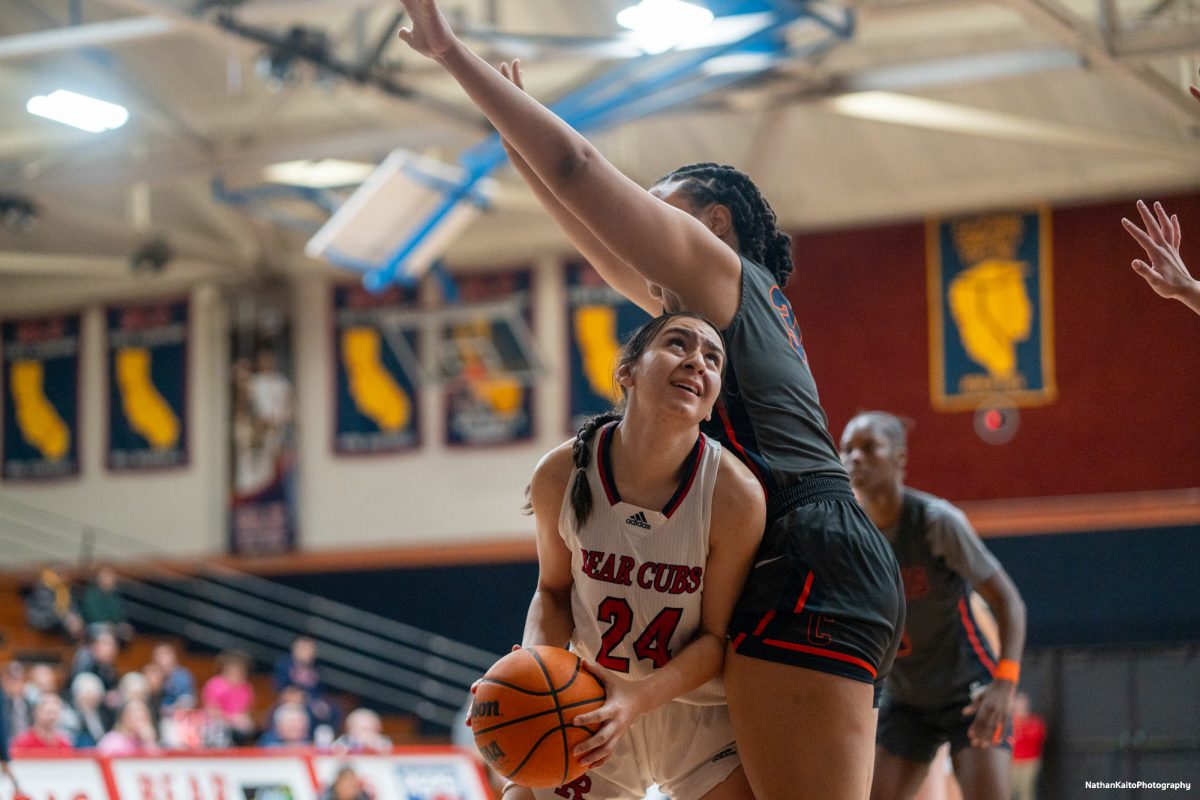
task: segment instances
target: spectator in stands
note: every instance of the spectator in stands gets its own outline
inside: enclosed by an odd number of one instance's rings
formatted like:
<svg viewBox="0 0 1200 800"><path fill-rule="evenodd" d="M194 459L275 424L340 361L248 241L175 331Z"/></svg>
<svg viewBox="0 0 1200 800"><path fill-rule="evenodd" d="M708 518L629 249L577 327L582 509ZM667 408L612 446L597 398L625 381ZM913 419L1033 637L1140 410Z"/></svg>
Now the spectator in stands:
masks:
<svg viewBox="0 0 1200 800"><path fill-rule="evenodd" d="M59 727L62 710L62 699L55 693L42 693L33 709L32 723L29 729L12 740L13 751L58 750L72 750L72 742L60 731Z"/></svg>
<svg viewBox="0 0 1200 800"><path fill-rule="evenodd" d="M1014 696L1013 713L1013 737L1012 776L1013 800L1036 800L1036 785L1042 762L1042 753L1047 731L1046 723L1041 716L1031 712L1029 698L1024 692L1019 692Z"/></svg>
<svg viewBox="0 0 1200 800"><path fill-rule="evenodd" d="M9 729L7 707L7 703L0 701L0 774L8 778L12 785L14 796L19 796L21 793L15 777L12 772L9 765L10 760L9 747Z"/></svg>
<svg viewBox="0 0 1200 800"><path fill-rule="evenodd" d="M105 704L114 712L120 705L120 697L117 691L118 681L118 672L116 661L118 654L117 640L111 632L101 631L92 636L89 643L77 651L72 668L71 679L82 672L90 672L99 677L104 685L106 693Z"/></svg>
<svg viewBox="0 0 1200 800"><path fill-rule="evenodd" d="M120 642L126 643L130 641L133 635L133 628L127 620L120 596L117 591L118 575L110 566L100 566L84 591L79 606L81 616L89 634L93 635L100 631L107 631L114 634Z"/></svg>
<svg viewBox="0 0 1200 800"><path fill-rule="evenodd" d="M135 701L144 703L150 711L152 721L155 727L158 727L159 717L156 707L152 704L151 689L150 681L142 673L134 671L127 673L121 677L118 686L118 693L120 697L120 707L123 707Z"/></svg>
<svg viewBox="0 0 1200 800"><path fill-rule="evenodd" d="M59 681L57 669L54 665L43 662L38 662L29 667L24 687L24 696L27 703L32 708L43 693L59 694Z"/></svg>
<svg viewBox="0 0 1200 800"><path fill-rule="evenodd" d="M24 696L24 690L26 675L25 667L21 662L14 660L8 663L0 677L0 687L3 695L0 699L3 703L10 738L17 736L29 727L31 714L29 706Z"/></svg>
<svg viewBox="0 0 1200 800"><path fill-rule="evenodd" d="M162 671L164 675L161 703L161 714L165 717L169 716L178 708L190 709L196 706L196 692L195 683L192 673L178 662L178 656L174 645L162 643L154 647L152 660Z"/></svg>
<svg viewBox="0 0 1200 800"><path fill-rule="evenodd" d="M284 702L282 695L285 691L293 687L302 691L305 696L304 701L314 726L327 725L332 729L336 729L341 714L324 694L316 664L317 646L314 640L303 635L294 639L289 653L280 657L274 666L273 677L274 686L280 702Z"/></svg>
<svg viewBox="0 0 1200 800"><path fill-rule="evenodd" d="M76 749L94 748L112 725L112 714L104 704L105 689L101 680L94 674L85 672L75 676L71 684L71 706L75 713L76 724L72 731L73 744Z"/></svg>
<svg viewBox="0 0 1200 800"><path fill-rule="evenodd" d="M177 750L193 750L215 748L221 749L230 747L233 743L232 731L219 715L200 708L190 709L177 707L169 717L164 717L161 725L162 735L161 740L164 747Z"/></svg>
<svg viewBox="0 0 1200 800"><path fill-rule="evenodd" d="M351 766L345 765L340 767L333 780L321 796L321 800L372 800L371 796L366 792L359 777Z"/></svg>
<svg viewBox="0 0 1200 800"><path fill-rule="evenodd" d="M147 702L156 720L164 719L162 712L162 703L165 677L161 668L155 662L151 661L143 665L140 671L146 680L148 689Z"/></svg>
<svg viewBox="0 0 1200 800"><path fill-rule="evenodd" d="M389 753L392 748L392 741L382 734L382 721L377 713L368 708L359 708L352 711L346 717L344 734L333 742L333 751L339 753Z"/></svg>
<svg viewBox="0 0 1200 800"><path fill-rule="evenodd" d="M46 632L61 632L73 641L83 639L84 625L73 598L69 582L56 570L46 566L40 573L38 578L28 592L25 599L27 623L35 630Z"/></svg>
<svg viewBox="0 0 1200 800"><path fill-rule="evenodd" d="M259 747L306 747L311 744L310 721L307 709L299 703L287 703L278 707L273 715L271 728L258 741Z"/></svg>
<svg viewBox="0 0 1200 800"><path fill-rule="evenodd" d="M217 657L220 673L207 681L202 690L202 701L205 709L212 716L221 721L230 729L235 743L240 744L250 741L256 729L251 714L254 704L254 689L247 680L251 663L249 656L238 651L225 651Z"/></svg>
<svg viewBox="0 0 1200 800"><path fill-rule="evenodd" d="M141 755L159 752L158 737L149 709L144 701L133 700L123 706L112 729L101 738L96 748L97 753L103 755Z"/></svg>

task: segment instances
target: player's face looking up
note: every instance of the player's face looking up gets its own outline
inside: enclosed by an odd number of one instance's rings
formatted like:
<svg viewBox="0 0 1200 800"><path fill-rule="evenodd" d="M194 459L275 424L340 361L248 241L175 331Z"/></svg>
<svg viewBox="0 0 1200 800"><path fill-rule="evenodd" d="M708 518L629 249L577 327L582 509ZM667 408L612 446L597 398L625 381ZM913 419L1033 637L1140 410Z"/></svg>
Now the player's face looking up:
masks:
<svg viewBox="0 0 1200 800"><path fill-rule="evenodd" d="M720 336L710 324L694 317L681 316L672 318L659 329L645 349L635 359L622 363L617 372L617 380L626 391L630 405L643 403L657 412L680 413L697 422L708 417L720 391L725 359L724 347Z"/></svg>
<svg viewBox="0 0 1200 800"><path fill-rule="evenodd" d="M905 451L895 446L889 438L872 422L860 419L852 421L844 431L840 447L842 460L848 471L852 485L857 489L870 490L889 485L901 480L905 461Z"/></svg>

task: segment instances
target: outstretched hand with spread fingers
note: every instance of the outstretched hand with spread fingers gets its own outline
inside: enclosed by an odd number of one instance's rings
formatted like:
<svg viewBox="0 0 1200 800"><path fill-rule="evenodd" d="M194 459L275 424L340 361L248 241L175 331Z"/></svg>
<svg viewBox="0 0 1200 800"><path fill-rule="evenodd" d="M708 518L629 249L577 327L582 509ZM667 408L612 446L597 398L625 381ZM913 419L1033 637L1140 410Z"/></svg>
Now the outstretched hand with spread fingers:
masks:
<svg viewBox="0 0 1200 800"><path fill-rule="evenodd" d="M1160 202L1155 202L1153 212L1143 201L1138 200L1137 208L1145 226L1144 230L1128 219L1122 218L1123 226L1145 251L1149 260L1135 259L1131 265L1134 271L1147 281L1153 290L1162 297L1179 300L1200 314L1200 282L1193 278L1187 269L1180 254L1181 238L1181 227L1177 216L1167 214Z"/></svg>
<svg viewBox="0 0 1200 800"><path fill-rule="evenodd" d="M419 53L433 59L437 59L443 56L457 44L458 40L438 6L436 0L400 0L411 20L411 26L399 29L398 37Z"/></svg>

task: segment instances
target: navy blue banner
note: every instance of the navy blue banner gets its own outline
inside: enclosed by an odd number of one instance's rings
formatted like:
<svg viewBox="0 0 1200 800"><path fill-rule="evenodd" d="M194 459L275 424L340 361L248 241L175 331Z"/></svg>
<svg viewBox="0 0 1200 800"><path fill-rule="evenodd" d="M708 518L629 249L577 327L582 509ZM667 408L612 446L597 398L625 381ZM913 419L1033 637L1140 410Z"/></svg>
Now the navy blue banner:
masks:
<svg viewBox="0 0 1200 800"><path fill-rule="evenodd" d="M567 337L569 352L569 433L574 434L587 418L609 411L621 398L614 374L621 343L638 327L650 319L644 311L609 287L587 263L576 263L567 266L567 292L568 296Z"/></svg>
<svg viewBox="0 0 1200 800"><path fill-rule="evenodd" d="M188 337L188 302L184 301L111 307L106 310L108 395L109 399L107 466L113 470L145 470L180 466L188 463L187 384Z"/></svg>
<svg viewBox="0 0 1200 800"><path fill-rule="evenodd" d="M77 475L80 468L79 443L79 375L81 318L78 314L42 318L4 321L0 333L3 344L4 434L2 474L6 480L45 480Z"/></svg>
<svg viewBox="0 0 1200 800"><path fill-rule="evenodd" d="M974 410L984 404L1008 403L1018 406L1044 405L1055 400L1053 321L1049 211L1022 213L1002 213L929 222L928 233L928 277L930 312L931 400L938 410Z"/></svg>
<svg viewBox="0 0 1200 800"><path fill-rule="evenodd" d="M523 347L511 326L496 318L494 312L448 325L443 331L443 347L449 351L446 360L455 364L457 375L448 381L445 396L446 444L475 446L508 444L528 440L533 436L534 387L528 376L518 376L508 366L521 359ZM528 268L467 275L455 278L460 301L465 308L474 303L505 303L529 326L532 320L531 288L533 275Z"/></svg>
<svg viewBox="0 0 1200 800"><path fill-rule="evenodd" d="M393 286L379 294L370 293L360 285L334 287L333 292L333 347L336 365L334 452L343 455L401 452L420 447L420 404L415 371L420 352L420 333L413 318L405 319L404 312L415 312L417 305L416 289Z"/></svg>

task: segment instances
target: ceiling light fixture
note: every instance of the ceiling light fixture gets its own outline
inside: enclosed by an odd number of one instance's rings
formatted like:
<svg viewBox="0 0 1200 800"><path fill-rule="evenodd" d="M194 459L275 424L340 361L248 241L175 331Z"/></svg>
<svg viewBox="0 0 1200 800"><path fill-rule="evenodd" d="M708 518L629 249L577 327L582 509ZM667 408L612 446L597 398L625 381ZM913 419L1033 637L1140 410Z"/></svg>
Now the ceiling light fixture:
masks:
<svg viewBox="0 0 1200 800"><path fill-rule="evenodd" d="M29 113L39 116L93 133L99 133L118 128L124 125L130 116L127 109L122 106L66 90L60 89L48 95L39 95L32 98L27 102L26 109Z"/></svg>
<svg viewBox="0 0 1200 800"><path fill-rule="evenodd" d="M315 188L334 188L360 185L373 172L377 165L336 159L285 161L265 167L263 175L265 179L274 183Z"/></svg>
<svg viewBox="0 0 1200 800"><path fill-rule="evenodd" d="M707 8L679 0L642 0L638 5L626 8L617 14L617 22L624 27L632 30L634 40L643 51L650 54L665 52L713 22L714 16Z"/></svg>

